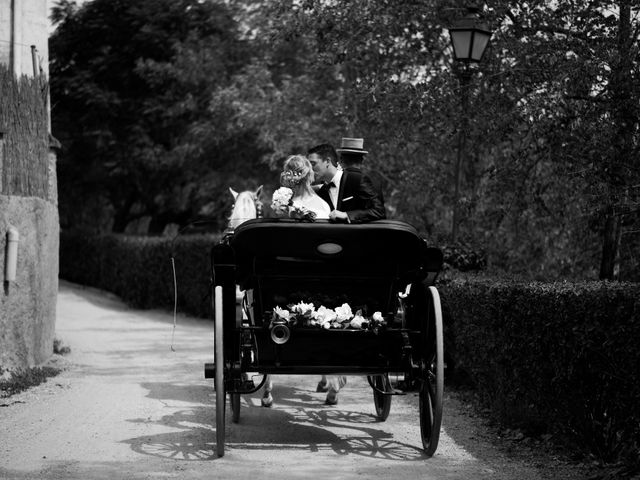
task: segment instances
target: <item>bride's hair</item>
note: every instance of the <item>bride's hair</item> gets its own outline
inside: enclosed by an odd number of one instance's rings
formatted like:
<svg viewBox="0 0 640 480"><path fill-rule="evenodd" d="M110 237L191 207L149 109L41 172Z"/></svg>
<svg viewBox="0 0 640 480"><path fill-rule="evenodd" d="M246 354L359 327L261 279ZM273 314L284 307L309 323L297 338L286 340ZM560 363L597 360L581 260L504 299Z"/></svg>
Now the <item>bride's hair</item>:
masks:
<svg viewBox="0 0 640 480"><path fill-rule="evenodd" d="M309 161L304 155L293 155L288 157L284 164L283 171L280 177L280 182L282 186L291 188L296 193L301 194L304 192L309 193L313 192L311 185L314 179L314 174L311 163Z"/></svg>

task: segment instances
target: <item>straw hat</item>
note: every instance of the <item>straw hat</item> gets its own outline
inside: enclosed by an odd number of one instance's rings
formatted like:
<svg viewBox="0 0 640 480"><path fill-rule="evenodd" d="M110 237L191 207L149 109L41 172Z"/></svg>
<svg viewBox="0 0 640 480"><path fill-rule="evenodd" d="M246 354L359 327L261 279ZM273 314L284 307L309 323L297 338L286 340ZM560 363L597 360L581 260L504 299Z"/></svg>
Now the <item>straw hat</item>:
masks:
<svg viewBox="0 0 640 480"><path fill-rule="evenodd" d="M363 149L364 138L342 138L340 148L336 149L337 152L344 153L354 153L367 154L368 152Z"/></svg>

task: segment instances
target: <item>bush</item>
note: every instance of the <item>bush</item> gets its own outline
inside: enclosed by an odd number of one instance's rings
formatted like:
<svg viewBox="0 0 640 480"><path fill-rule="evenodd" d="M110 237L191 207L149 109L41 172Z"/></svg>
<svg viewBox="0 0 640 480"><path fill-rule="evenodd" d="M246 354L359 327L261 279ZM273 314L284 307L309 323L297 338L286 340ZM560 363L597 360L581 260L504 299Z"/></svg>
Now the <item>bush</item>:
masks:
<svg viewBox="0 0 640 480"><path fill-rule="evenodd" d="M461 272L478 271L485 269L487 263L486 258L486 254L483 250L475 248L470 245L465 243L458 242L456 243L439 246L443 253L444 265L445 270L452 268Z"/></svg>
<svg viewBox="0 0 640 480"><path fill-rule="evenodd" d="M219 235L194 235L178 237L175 241L167 237L140 237L110 234L97 236L79 232L61 232L60 249L60 278L73 282L106 290L115 293L132 306L140 308L161 308L172 309L174 305L174 289L171 259L173 256L175 263L179 310L199 317L209 317L210 253L211 247L219 241Z"/></svg>
<svg viewBox="0 0 640 480"><path fill-rule="evenodd" d="M447 347L456 370L466 373L475 385L483 402L489 406L502 423L540 433L544 431L566 434L604 461L626 460L637 463L640 431L640 353L637 343L640 338L640 285L608 282L560 283L514 283L471 278L454 280L441 287L445 314Z"/></svg>
<svg viewBox="0 0 640 480"><path fill-rule="evenodd" d="M9 397L16 394L38 385L47 381L47 378L58 375L61 371L61 369L47 366L24 369L12 372L5 372L0 368L0 399Z"/></svg>

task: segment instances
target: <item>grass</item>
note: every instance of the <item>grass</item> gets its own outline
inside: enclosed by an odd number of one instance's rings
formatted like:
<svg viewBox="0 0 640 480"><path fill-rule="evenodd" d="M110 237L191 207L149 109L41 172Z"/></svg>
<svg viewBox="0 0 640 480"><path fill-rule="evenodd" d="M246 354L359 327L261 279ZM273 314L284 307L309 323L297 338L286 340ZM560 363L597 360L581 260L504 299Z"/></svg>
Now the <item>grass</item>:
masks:
<svg viewBox="0 0 640 480"><path fill-rule="evenodd" d="M0 379L0 398L6 398L40 384L46 382L47 378L55 376L59 374L62 370L57 368L44 366L45 367L36 367L28 369L16 371L11 373L8 379ZM0 370L0 374L5 373Z"/></svg>
<svg viewBox="0 0 640 480"><path fill-rule="evenodd" d="M46 382L49 377L54 377L60 373L62 369L49 366L43 366L13 371L10 371L0 368L0 398L6 398ZM70 347L63 345L62 341L56 338L53 343L53 353L59 355L65 355L71 352Z"/></svg>

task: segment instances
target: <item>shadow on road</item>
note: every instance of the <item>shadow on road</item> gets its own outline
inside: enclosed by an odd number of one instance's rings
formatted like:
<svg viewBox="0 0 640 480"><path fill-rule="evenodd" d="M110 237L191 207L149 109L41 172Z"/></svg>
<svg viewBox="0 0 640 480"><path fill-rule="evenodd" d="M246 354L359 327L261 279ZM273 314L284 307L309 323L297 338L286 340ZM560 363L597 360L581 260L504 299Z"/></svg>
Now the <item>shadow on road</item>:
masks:
<svg viewBox="0 0 640 480"><path fill-rule="evenodd" d="M229 451L256 450L326 452L341 456L352 455L395 461L423 461L427 458L420 448L394 440L393 436L375 416L351 410L325 406L305 390L281 385L276 389L277 403L273 408L261 408L258 394L243 396L241 403L240 423L231 423L229 403L227 408L225 448ZM185 409L181 409L155 420L139 418L128 420L135 423L153 423L175 431L132 438L124 441L137 453L170 459L192 461L215 460L215 392L211 387L158 382L141 384L150 391L148 396L166 402L196 402L204 404Z"/></svg>

